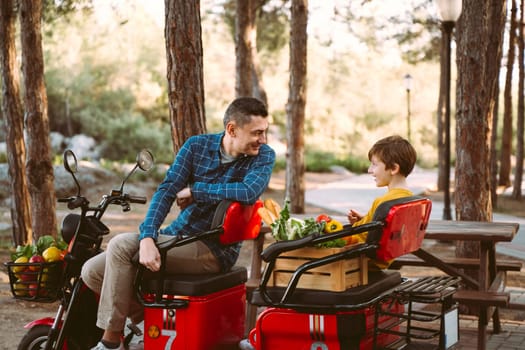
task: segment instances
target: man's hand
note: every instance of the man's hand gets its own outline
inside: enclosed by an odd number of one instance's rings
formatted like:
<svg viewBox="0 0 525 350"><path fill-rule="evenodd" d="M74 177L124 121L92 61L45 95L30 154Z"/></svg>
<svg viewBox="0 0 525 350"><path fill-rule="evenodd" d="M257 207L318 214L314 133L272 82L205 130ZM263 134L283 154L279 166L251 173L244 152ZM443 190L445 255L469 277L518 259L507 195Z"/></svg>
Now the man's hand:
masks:
<svg viewBox="0 0 525 350"><path fill-rule="evenodd" d="M154 272L159 270L161 265L161 259L160 254L157 248L153 239L148 237L141 240L139 248L139 262L144 266L150 270Z"/></svg>
<svg viewBox="0 0 525 350"><path fill-rule="evenodd" d="M177 193L177 196L176 203L181 210L185 209L185 208L193 202L193 198L189 187L187 187Z"/></svg>

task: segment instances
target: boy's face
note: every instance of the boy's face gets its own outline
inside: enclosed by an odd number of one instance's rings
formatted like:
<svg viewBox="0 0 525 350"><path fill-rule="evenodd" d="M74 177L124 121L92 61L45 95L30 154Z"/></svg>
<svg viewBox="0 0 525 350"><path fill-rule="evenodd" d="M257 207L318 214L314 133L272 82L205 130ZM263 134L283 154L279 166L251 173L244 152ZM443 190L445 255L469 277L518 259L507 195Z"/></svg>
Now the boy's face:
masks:
<svg viewBox="0 0 525 350"><path fill-rule="evenodd" d="M241 127L237 126L234 122L232 137L232 155L236 156L241 154L245 154L250 156L254 156L258 154L261 145L267 143L266 135L269 124L268 119L260 116L252 116L251 121Z"/></svg>
<svg viewBox="0 0 525 350"><path fill-rule="evenodd" d="M375 155L372 155L371 159L371 163L368 169L369 174L373 175L377 187L382 187L387 186L391 183L393 175L391 170L387 170L384 162Z"/></svg>

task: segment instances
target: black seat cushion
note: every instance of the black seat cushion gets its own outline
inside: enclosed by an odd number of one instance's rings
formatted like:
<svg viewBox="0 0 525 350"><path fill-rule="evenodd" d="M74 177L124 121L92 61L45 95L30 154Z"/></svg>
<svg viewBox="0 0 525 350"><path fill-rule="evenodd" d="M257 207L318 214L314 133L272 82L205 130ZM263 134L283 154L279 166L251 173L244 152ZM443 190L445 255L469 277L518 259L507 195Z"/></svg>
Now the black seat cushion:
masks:
<svg viewBox="0 0 525 350"><path fill-rule="evenodd" d="M247 280L247 271L245 267L238 266L234 266L230 271L213 274L178 274L166 275L163 280L159 279L160 274L156 273L146 273L143 278L142 283L142 293L156 293L158 284L163 282L163 294L185 296L200 296L209 294L245 283Z"/></svg>
<svg viewBox="0 0 525 350"><path fill-rule="evenodd" d="M350 305L362 304L375 298L382 293L401 284L402 280L400 273L396 271L370 271L368 277L369 283L366 285L350 288L342 292L337 292L306 289L297 289L287 304L302 305L306 306L311 305L331 306L338 305ZM266 289L272 301L280 301L285 291L284 287L270 287ZM272 306L272 304L265 302L259 289L255 289L252 294L251 303L260 306Z"/></svg>

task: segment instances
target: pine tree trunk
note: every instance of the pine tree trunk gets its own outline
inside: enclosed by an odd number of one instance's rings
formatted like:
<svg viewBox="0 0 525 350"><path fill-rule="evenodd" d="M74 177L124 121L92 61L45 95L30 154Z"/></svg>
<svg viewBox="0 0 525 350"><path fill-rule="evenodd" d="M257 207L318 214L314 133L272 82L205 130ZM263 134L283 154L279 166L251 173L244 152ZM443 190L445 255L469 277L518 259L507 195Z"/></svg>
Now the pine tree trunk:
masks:
<svg viewBox="0 0 525 350"><path fill-rule="evenodd" d="M287 105L287 137L288 145L286 157L286 196L290 201L290 209L292 213L304 213L305 207L305 192L304 175L305 171L304 150L304 131L305 109L307 93L307 86L306 82L307 70L307 36L308 0L292 0L291 7L290 61L289 66L290 71L289 94Z"/></svg>
<svg viewBox="0 0 525 350"><path fill-rule="evenodd" d="M45 85L41 26L42 16L42 1L20 0L20 13L22 52L22 66L24 86L25 121L27 132L27 162L26 167L31 199L33 235L35 239L44 235L57 236L56 201L54 186L54 171L52 163L51 150L49 135L50 131L49 126L47 96Z"/></svg>
<svg viewBox="0 0 525 350"><path fill-rule="evenodd" d="M490 146L492 119L492 114L495 98L495 88L498 78L504 20L504 3L497 0L487 0L482 4L477 0L465 0L463 4L461 19L458 23L457 34L458 41L457 48L458 65L456 141L457 149L455 199L457 220L486 221L492 221L492 208L490 198ZM458 242L456 251L456 255L463 257L477 257L479 253L479 244Z"/></svg>
<svg viewBox="0 0 525 350"><path fill-rule="evenodd" d="M184 0L165 0L165 34L166 42L169 109L174 153L178 152L183 143L191 136L207 132L204 106L203 59L203 53L201 33L200 4L199 0L188 1Z"/></svg>
<svg viewBox="0 0 525 350"><path fill-rule="evenodd" d="M16 61L15 35L16 31L15 23L16 17L14 0L2 0L0 4L0 46L0 61L2 85L2 110L6 127L6 141L10 186L10 190L12 194L11 207L11 217L13 228L13 241L15 246L31 243L32 235L30 199L25 169L26 152L23 131L23 112L20 97L20 84Z"/></svg>
<svg viewBox="0 0 525 350"><path fill-rule="evenodd" d="M519 71L519 77L518 96L520 96L518 103L517 125L516 134L517 141L516 144L516 162L512 198L519 200L522 196L522 190L521 186L523 177L524 142L524 119L525 109L523 96L525 91L524 85L525 69L524 65L525 53L525 38L524 27L525 23L524 8L525 10L524 0L522 0L520 10L520 20L518 40L519 54L519 59L518 63Z"/></svg>
<svg viewBox="0 0 525 350"><path fill-rule="evenodd" d="M237 97L248 96L252 96L252 79L253 65L252 54L253 46L255 46L254 37L255 39L252 15L252 4L253 0L236 0L235 42L236 64L236 79L235 92Z"/></svg>
<svg viewBox="0 0 525 350"><path fill-rule="evenodd" d="M252 95L262 101L268 108L268 101L267 94L264 87L262 76L262 72L260 67L257 46L257 26L256 15L259 8L264 4L266 0L257 0L259 1L252 0L251 18L252 22L252 33L253 41L251 54L252 60Z"/></svg>
<svg viewBox="0 0 525 350"><path fill-rule="evenodd" d="M504 111L502 132L501 141L501 151L499 161L500 162L498 185L508 187L511 185L510 179L511 169L511 162L513 131L512 118L513 120L512 90L512 80L514 67L516 42L517 18L517 5L516 0L512 0L511 16L510 20L509 39L509 44L507 56L506 76L504 92Z"/></svg>

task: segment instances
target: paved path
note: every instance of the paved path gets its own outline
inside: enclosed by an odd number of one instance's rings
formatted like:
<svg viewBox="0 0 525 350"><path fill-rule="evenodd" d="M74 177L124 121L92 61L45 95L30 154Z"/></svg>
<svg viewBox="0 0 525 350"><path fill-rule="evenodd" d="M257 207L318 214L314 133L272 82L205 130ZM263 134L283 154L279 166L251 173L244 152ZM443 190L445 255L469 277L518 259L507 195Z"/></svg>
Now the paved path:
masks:
<svg viewBox="0 0 525 350"><path fill-rule="evenodd" d="M385 193L385 188L377 188L371 176L367 174L360 175L348 174L348 178L340 181L325 184L305 192L305 202L345 215L351 207L361 213L366 213L375 198ZM525 349L525 320L521 321L503 321L501 334L493 334L489 331L487 350L512 350ZM493 221L506 222L516 222L520 224L520 228L514 240L509 243L501 243L497 245L497 252L509 256L525 260L525 218L495 213ZM467 316L461 316L460 325L460 342L455 349L460 350L472 350L477 349L477 319ZM419 194L428 189L435 189L437 182L437 172L415 169L408 179L414 193ZM433 201L433 206L430 219L442 219L444 206L442 201ZM525 289L511 288L511 300L525 300ZM451 211L454 218L454 206L451 202Z"/></svg>
<svg viewBox="0 0 525 350"><path fill-rule="evenodd" d="M366 213L375 198L385 193L385 188L376 188L372 176L367 174L355 175L349 173L348 178L340 181L324 184L314 189L307 190L305 194L305 199L308 203L334 211L345 215L350 207L362 213ZM517 217L503 214L495 213L493 221L508 222L516 222L520 224L520 228L514 240L509 243L501 243L497 245L497 251L503 254L525 260L525 218ZM437 173L433 171L417 169L409 176L409 183L414 193L419 194L428 189L435 189L437 181ZM442 201L433 201L433 206L431 214L431 219L442 219L443 215L444 206ZM454 204L451 202L451 209L452 215L454 218Z"/></svg>

